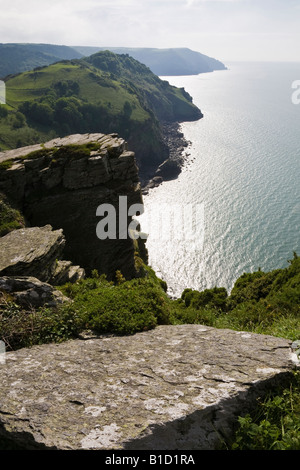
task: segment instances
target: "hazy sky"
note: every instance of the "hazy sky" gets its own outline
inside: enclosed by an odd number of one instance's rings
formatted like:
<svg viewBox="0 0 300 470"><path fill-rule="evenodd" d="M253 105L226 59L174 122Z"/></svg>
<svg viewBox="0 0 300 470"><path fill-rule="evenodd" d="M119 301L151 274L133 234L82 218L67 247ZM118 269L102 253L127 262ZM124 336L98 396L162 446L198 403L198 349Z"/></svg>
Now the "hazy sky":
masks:
<svg viewBox="0 0 300 470"><path fill-rule="evenodd" d="M167 48L172 47L188 47L225 62L236 60L263 60L300 61L300 0L24 0L0 0L0 42L29 42L71 45L149 47Z"/></svg>

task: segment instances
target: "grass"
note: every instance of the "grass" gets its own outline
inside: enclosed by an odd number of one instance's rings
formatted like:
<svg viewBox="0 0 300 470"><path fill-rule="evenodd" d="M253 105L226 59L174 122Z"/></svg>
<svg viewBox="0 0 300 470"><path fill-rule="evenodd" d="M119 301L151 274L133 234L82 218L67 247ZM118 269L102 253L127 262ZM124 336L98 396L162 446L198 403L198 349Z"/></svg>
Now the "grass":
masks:
<svg viewBox="0 0 300 470"><path fill-rule="evenodd" d="M17 108L26 101L39 100L45 100L46 96L50 101L53 96L48 92L53 89L53 84L62 81L70 80L77 83L79 87L79 91L76 96L84 102L95 103L108 107L108 103L110 103L109 111L115 116L120 114L124 107L126 100L130 103L133 109L133 119L143 121L149 117L148 113L142 108L136 96L131 93L119 82L109 79L110 86L101 86L107 75L98 70L91 72L90 68L79 66L81 65L64 64L58 63L47 67L43 70L38 72L27 72L12 78L6 82L7 101L12 107Z"/></svg>
<svg viewBox="0 0 300 470"><path fill-rule="evenodd" d="M21 228L25 226L25 222L23 217L19 211L11 206L5 197L5 196L0 193L0 237L1 237L14 230Z"/></svg>
<svg viewBox="0 0 300 470"><path fill-rule="evenodd" d="M239 426L232 441L227 444L226 448L232 450L300 450L300 372L295 372L288 387L282 386L270 391L264 399L259 399L255 409L252 413L238 418Z"/></svg>
<svg viewBox="0 0 300 470"><path fill-rule="evenodd" d="M170 310L168 298L163 288L163 283L150 273L147 277L126 281L120 273L116 277L115 283L107 281L105 276L100 276L95 271L93 277L80 281L75 284L69 283L59 289L72 300L72 303L66 304L55 309L42 308L38 309L24 309L17 305L9 295L2 293L2 299L0 299L0 337L9 350L52 342L60 342L76 337L86 329L91 329L99 334L108 333L119 335L128 335L154 328L159 324L170 324ZM151 268L144 268L149 273Z"/></svg>
<svg viewBox="0 0 300 470"><path fill-rule="evenodd" d="M80 60L64 61L6 78L6 100L7 104L0 117L0 151L47 141L57 137L61 137L75 133L99 132L108 134L115 131L129 142L139 161L147 167L153 165L154 160L161 162L167 158L160 121L171 121L199 119L201 113L184 90L176 88L161 80L146 67L128 56L118 56L107 51L103 51L88 58Z"/></svg>

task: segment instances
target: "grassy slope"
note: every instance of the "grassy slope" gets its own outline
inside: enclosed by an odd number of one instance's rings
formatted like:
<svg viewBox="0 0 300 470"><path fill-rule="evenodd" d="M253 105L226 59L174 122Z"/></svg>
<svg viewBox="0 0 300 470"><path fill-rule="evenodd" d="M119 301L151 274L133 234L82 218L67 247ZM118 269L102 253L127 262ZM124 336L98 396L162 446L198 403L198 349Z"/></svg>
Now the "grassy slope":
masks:
<svg viewBox="0 0 300 470"><path fill-rule="evenodd" d="M137 138L134 134L139 134L139 139L146 144L152 144L152 149L143 149L150 154L164 153L161 132L158 120L181 120L198 119L201 115L198 109L193 104L190 96L182 90L171 86L157 77L146 67L128 56L120 56L104 51L85 60L65 61L10 77L6 81L6 96L7 106L0 106L8 111L7 117L0 113L0 146L2 150L27 145L52 138L56 135L81 132L119 132L123 137L136 143ZM26 112L23 107L26 102L30 104L46 105L51 108L51 119L45 121L45 111L41 119L38 113ZM58 83L67 83L66 89L58 89ZM86 106L94 106L91 119L91 110ZM69 101L64 103L57 103L62 99ZM57 112L58 104L61 108Z"/></svg>
<svg viewBox="0 0 300 470"><path fill-rule="evenodd" d="M93 54L103 50L107 49L116 54L128 54L140 62L147 65L156 75L183 75L204 73L225 68L223 64L219 61L187 48L172 48L166 49L144 48L109 47L105 48L89 47L73 47L49 44L28 44L13 43L9 44L0 44L0 77L32 70L36 67L45 66L60 60L70 60Z"/></svg>
<svg viewBox="0 0 300 470"><path fill-rule="evenodd" d="M20 73L28 70L32 70L37 67L45 66L63 59L71 60L82 56L79 52L67 46L60 46L48 44L15 44L0 44L0 77L5 77L10 74Z"/></svg>
<svg viewBox="0 0 300 470"><path fill-rule="evenodd" d="M161 80L146 67L128 56L118 56L107 51L92 56L83 60L65 61L10 77L6 81L6 96L7 106L1 106L0 119L0 149L4 150L46 141L55 137L73 133L100 132L106 133L117 132L128 141L130 146L136 153L138 162L143 166L155 166L168 157L168 150L164 144L160 125L161 121L193 120L201 118L201 113L193 103L191 97L182 89L178 89Z"/></svg>
<svg viewBox="0 0 300 470"><path fill-rule="evenodd" d="M80 90L76 97L80 100L100 104L105 106L111 103L110 111L112 115L117 115L122 112L125 102L129 101L134 108L133 115L133 119L142 121L148 118L148 114L139 104L136 96L130 94L119 82L107 78L100 72L91 71L88 67L84 67L76 63L60 62L37 71L26 72L7 81L6 85L7 93L7 103L11 106L16 109L25 101L39 101L41 100L50 101L51 97L49 92L53 84L60 81L71 80L77 82ZM97 77L103 78L103 85L97 81ZM105 79L109 86L105 85ZM91 73L96 74L91 77Z"/></svg>
<svg viewBox="0 0 300 470"><path fill-rule="evenodd" d="M111 51L117 54L128 54L140 62L147 65L154 73L160 76L179 75L195 75L202 73L210 72L214 70L221 70L225 69L224 64L217 60L187 48L171 48L165 49L147 48L106 47ZM77 51L85 55L90 55L106 48L86 47L74 47Z"/></svg>

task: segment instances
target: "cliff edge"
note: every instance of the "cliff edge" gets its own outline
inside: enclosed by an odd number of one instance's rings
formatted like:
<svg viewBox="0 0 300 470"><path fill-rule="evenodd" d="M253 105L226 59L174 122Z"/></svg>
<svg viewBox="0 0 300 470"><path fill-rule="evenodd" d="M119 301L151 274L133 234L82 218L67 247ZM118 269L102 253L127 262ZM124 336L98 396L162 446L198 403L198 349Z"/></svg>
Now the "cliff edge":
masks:
<svg viewBox="0 0 300 470"><path fill-rule="evenodd" d="M103 135L105 134L77 134L62 138L58 138L41 145L36 145L0 153L0 193L4 194L11 204L22 213L28 227L51 225L54 231L62 229L66 241L64 249L64 258L81 267L89 274L94 269L112 278L118 269L128 279L136 276L134 256L136 245L131 238L113 240L108 238L101 240L97 237L96 228L100 219L96 214L98 207L103 204L111 204L116 210L117 222L119 218L119 196L127 197L128 207L136 203L142 203L142 197L137 166L134 153L127 150L127 142L116 134ZM128 224L132 218L128 215Z"/></svg>

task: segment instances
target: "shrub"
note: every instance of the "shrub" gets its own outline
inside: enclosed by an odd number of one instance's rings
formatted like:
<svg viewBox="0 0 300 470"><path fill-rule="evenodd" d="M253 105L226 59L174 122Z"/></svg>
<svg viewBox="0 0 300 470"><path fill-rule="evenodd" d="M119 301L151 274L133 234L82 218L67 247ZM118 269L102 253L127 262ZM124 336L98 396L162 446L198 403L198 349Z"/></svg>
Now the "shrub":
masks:
<svg viewBox="0 0 300 470"><path fill-rule="evenodd" d="M187 307L191 306L196 309L199 309L203 307L216 308L216 309L225 310L226 306L227 292L225 288L218 288L216 287L212 289L207 289L202 292L196 291L189 289L184 290L181 297Z"/></svg>
<svg viewBox="0 0 300 470"><path fill-rule="evenodd" d="M162 288L149 279L135 279L127 282L119 272L118 274L115 285L103 279L99 279L95 278L82 281L76 286L66 286L62 289L66 295L70 295L74 301L68 308L76 312L84 321L87 327L92 329L99 333L130 334L154 328L157 324L168 323L170 322L169 302Z"/></svg>
<svg viewBox="0 0 300 470"><path fill-rule="evenodd" d="M10 296L0 291L0 339L5 343L8 350L13 350L38 344L43 344L53 342L61 342L76 337L85 326L84 319L79 316L77 312L68 307L55 309L51 308L27 309L23 308L16 304Z"/></svg>

